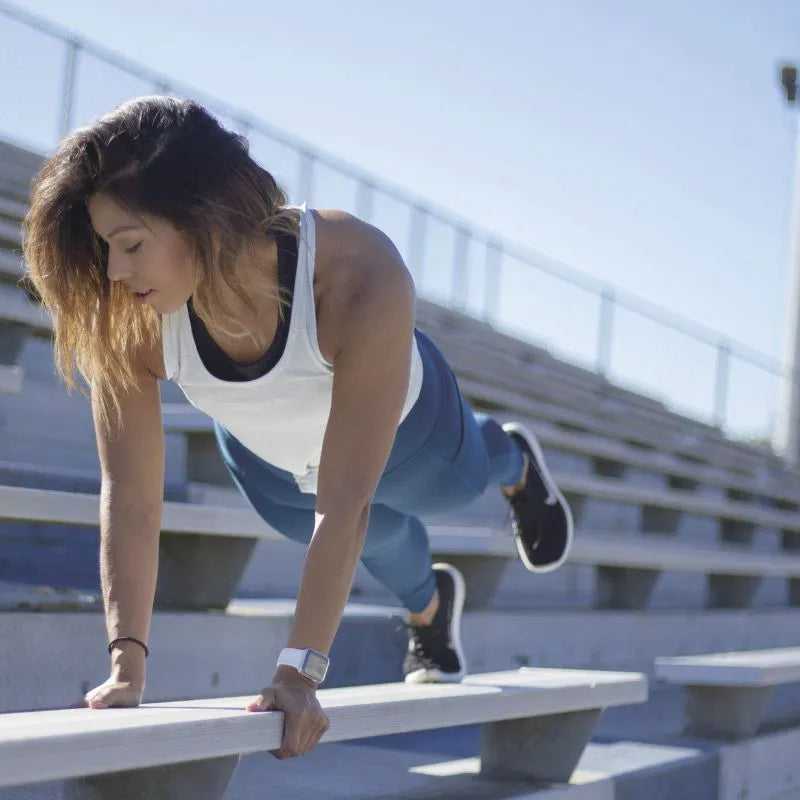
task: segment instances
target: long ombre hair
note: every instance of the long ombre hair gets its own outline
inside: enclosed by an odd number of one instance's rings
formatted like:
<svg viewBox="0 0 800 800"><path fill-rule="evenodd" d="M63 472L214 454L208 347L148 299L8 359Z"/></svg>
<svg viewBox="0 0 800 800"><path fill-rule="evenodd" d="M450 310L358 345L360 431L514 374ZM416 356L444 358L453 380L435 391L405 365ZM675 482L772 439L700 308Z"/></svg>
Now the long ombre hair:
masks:
<svg viewBox="0 0 800 800"><path fill-rule="evenodd" d="M267 275L250 277L245 287L234 268L241 254L260 238L281 232L296 234L300 222L297 209L287 207L287 195L272 176L250 157L247 139L225 128L197 102L164 96L148 96L130 100L66 137L32 180L30 209L23 222L23 250L26 274L53 319L55 363L69 391L78 385L76 370L85 377L104 424L120 414L120 393L133 387L135 354L145 345L154 346L161 337L160 315L147 305L135 304L124 287L108 279L108 246L93 230L86 206L87 199L98 191L130 212L147 214L170 222L187 243L195 263L193 306L210 331L236 337L249 337L265 348L268 343L237 323L221 291L223 282L255 313L254 294L267 293L277 298L282 319L288 298L277 291Z"/></svg>

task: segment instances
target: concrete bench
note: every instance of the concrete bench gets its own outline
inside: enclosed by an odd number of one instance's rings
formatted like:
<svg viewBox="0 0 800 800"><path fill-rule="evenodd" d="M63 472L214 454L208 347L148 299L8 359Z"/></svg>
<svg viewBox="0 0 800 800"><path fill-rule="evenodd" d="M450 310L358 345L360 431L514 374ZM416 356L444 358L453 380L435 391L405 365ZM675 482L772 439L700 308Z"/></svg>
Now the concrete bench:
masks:
<svg viewBox="0 0 800 800"><path fill-rule="evenodd" d="M64 796L73 800L121 800L144 797L221 799L242 755L279 748L284 716L279 712L254 713L243 710L250 696L153 703L132 709L70 709L0 715L0 786L15 786L57 780L66 780ZM604 708L643 702L647 700L647 682L642 674L525 668L515 671L471 675L456 685L426 685L388 684L321 690L317 694L331 724L321 743L481 723L481 774L499 780L517 779L548 783L568 781Z"/></svg>
<svg viewBox="0 0 800 800"><path fill-rule="evenodd" d="M683 686L685 698L684 720L686 732L693 735L727 738L752 737L760 727L767 704L776 686L800 681L800 646L765 650L708 654L692 656L656 658L655 675L658 680Z"/></svg>
<svg viewBox="0 0 800 800"><path fill-rule="evenodd" d="M667 570L701 571L709 575L709 604L716 607L741 607L751 598L752 586L762 575L800 579L800 556L755 553L735 545L704 548L651 538L582 532L576 538L568 562L598 567L596 604L604 608L644 608L662 571ZM284 540L249 508L164 502L156 603L157 608L225 608L233 595L258 539ZM432 553L455 564L465 573L469 608L486 608L509 561L517 557L514 541L508 533L486 527L429 525ZM97 525L99 510L98 499L95 495L5 486L0 488L0 516L9 519L79 525Z"/></svg>

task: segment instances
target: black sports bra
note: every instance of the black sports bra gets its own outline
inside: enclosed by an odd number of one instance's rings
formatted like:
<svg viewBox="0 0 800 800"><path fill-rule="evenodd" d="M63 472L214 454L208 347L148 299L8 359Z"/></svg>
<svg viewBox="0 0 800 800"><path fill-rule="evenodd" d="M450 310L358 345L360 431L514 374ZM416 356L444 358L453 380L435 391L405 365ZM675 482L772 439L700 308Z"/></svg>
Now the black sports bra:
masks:
<svg viewBox="0 0 800 800"><path fill-rule="evenodd" d="M187 303L193 337L201 360L208 372L218 379L229 381L249 381L263 376L275 366L284 352L288 336L292 308L291 299L285 311L284 320L279 319L275 338L265 353L255 361L248 364L239 364L233 361L213 339L202 321L194 311L191 297ZM278 254L278 278L281 288L291 294L294 288L298 257L297 242L293 235L280 233L275 236Z"/></svg>

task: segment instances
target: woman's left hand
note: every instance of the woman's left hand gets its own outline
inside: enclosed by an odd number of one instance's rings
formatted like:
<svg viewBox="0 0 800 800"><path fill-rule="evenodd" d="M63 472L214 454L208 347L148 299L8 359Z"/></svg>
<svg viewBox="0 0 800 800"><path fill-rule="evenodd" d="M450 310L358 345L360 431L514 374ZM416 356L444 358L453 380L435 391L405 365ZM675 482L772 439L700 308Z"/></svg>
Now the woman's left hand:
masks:
<svg viewBox="0 0 800 800"><path fill-rule="evenodd" d="M271 685L262 689L258 697L246 707L248 711L257 711L280 710L285 713L282 746L277 750L270 751L276 758L283 759L305 754L315 746L329 727L329 722L320 705L316 696L316 686L311 680L306 678L291 668L285 671L280 668Z"/></svg>

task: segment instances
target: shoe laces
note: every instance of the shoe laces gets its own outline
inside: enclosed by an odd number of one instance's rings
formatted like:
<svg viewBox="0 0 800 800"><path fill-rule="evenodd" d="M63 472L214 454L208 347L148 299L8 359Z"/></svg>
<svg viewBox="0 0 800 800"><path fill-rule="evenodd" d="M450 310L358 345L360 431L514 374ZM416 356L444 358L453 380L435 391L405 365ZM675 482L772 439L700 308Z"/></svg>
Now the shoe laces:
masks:
<svg viewBox="0 0 800 800"><path fill-rule="evenodd" d="M418 626L404 621L404 627L409 635L409 651L421 662L428 666L438 663L437 656L448 649L446 639L439 628L433 624L426 626Z"/></svg>

